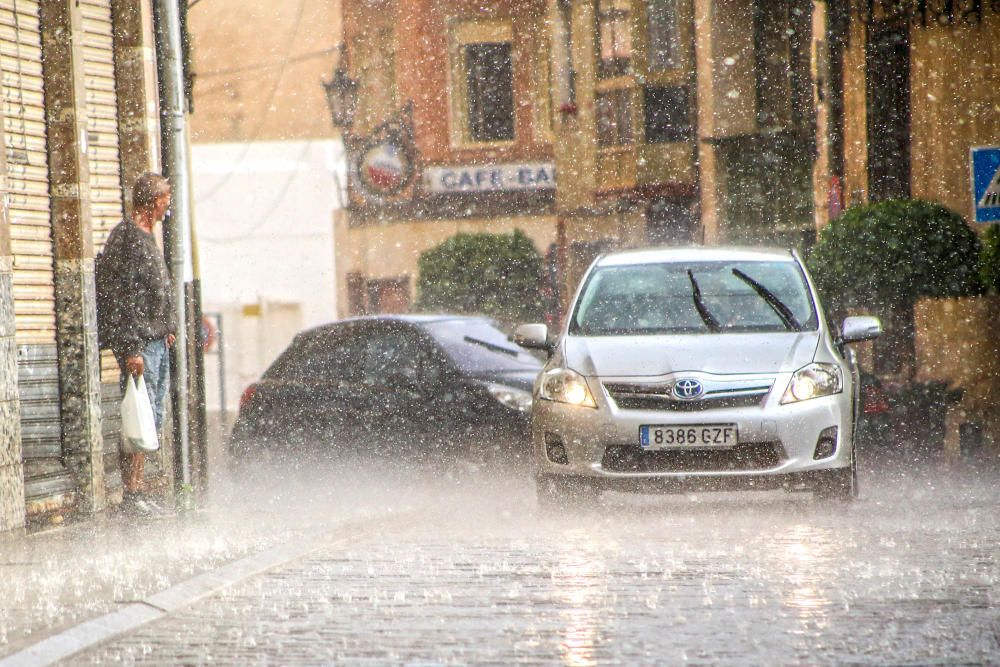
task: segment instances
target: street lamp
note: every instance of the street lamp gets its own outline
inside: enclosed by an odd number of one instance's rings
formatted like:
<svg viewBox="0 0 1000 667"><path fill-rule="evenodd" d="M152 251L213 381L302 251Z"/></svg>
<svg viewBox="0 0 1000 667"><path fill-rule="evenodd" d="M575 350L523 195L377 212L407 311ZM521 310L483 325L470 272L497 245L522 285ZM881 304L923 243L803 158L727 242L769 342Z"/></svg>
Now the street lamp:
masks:
<svg viewBox="0 0 1000 667"><path fill-rule="evenodd" d="M322 81L328 106L334 126L347 129L352 126L357 109L358 99L358 81L350 77L346 69L346 45L341 42L340 49L341 55L331 81Z"/></svg>

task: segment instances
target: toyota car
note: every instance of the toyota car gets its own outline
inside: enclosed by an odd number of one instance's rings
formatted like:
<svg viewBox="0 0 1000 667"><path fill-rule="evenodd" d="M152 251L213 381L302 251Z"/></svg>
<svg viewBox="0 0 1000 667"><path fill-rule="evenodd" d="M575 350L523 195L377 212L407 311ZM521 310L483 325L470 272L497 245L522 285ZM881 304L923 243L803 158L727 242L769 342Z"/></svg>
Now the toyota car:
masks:
<svg viewBox="0 0 1000 667"><path fill-rule="evenodd" d="M540 505L561 504L566 498L594 495L602 490L757 489L811 490L820 498L850 500L858 495L857 464L853 439L858 412L858 373L848 343L873 339L882 332L878 318L848 316L837 330L828 324L804 264L794 250L715 248L635 250L598 258L584 276L562 331L553 337L544 324L521 325L514 338L523 347L547 350L549 358L534 386L532 437Z"/></svg>

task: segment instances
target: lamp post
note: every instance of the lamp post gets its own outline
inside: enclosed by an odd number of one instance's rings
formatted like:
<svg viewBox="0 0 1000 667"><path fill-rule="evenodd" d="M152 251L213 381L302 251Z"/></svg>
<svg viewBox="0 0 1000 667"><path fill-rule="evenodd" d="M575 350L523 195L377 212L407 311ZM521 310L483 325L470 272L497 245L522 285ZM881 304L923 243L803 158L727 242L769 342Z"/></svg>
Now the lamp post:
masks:
<svg viewBox="0 0 1000 667"><path fill-rule="evenodd" d="M345 131L349 130L353 124L358 104L358 81L350 77L347 70L346 53L346 43L340 43L340 58L331 80L322 82L333 125Z"/></svg>

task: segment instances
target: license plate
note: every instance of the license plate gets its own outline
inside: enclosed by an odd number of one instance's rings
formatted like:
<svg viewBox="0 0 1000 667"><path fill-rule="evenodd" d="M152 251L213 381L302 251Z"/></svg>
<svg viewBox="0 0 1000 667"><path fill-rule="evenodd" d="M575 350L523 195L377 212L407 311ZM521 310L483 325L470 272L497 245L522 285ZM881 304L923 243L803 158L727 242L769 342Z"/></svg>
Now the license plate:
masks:
<svg viewBox="0 0 1000 667"><path fill-rule="evenodd" d="M725 425L694 425L674 426L640 425L640 444L642 448L650 450L672 448L709 447L732 447L736 445L738 437L736 425L732 424Z"/></svg>

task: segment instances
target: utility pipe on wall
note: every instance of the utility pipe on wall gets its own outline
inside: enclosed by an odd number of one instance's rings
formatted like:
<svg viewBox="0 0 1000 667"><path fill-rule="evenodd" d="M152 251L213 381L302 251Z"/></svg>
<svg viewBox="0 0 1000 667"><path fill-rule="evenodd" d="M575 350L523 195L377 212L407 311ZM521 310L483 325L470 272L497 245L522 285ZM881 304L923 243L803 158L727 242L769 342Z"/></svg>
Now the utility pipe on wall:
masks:
<svg viewBox="0 0 1000 667"><path fill-rule="evenodd" d="M170 180L172 195L172 210L164 226L178 322L177 338L173 349L176 375L171 382L180 449L181 482L187 489L191 483L188 395L187 330L185 285L191 278L191 268L187 250L186 235L191 218L191 206L189 181L190 167L188 163L180 7L177 0L153 0L156 50L159 85L162 144L162 160L165 176Z"/></svg>

